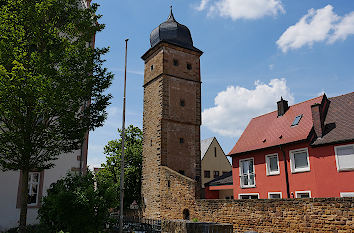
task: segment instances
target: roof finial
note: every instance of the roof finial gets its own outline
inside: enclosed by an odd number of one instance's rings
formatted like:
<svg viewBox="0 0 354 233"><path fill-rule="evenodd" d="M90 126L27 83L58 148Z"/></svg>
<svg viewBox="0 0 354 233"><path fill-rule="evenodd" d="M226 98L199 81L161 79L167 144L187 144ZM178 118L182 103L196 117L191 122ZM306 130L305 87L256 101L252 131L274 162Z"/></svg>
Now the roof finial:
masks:
<svg viewBox="0 0 354 233"><path fill-rule="evenodd" d="M175 21L175 20L172 9L172 5L170 5L170 14L168 18L168 20L170 20Z"/></svg>

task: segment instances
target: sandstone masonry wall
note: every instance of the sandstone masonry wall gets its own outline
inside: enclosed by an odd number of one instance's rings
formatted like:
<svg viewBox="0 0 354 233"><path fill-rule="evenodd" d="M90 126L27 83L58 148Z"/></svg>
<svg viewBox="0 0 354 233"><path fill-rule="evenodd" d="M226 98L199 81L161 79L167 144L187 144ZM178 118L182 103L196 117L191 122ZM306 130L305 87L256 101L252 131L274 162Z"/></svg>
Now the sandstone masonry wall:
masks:
<svg viewBox="0 0 354 233"><path fill-rule="evenodd" d="M344 233L354 233L354 198L321 198L299 199L278 199L242 200L195 200L194 195L195 186L194 181L166 167L161 167L161 218L170 220L179 219L183 219L183 210L188 209L190 213L190 219L196 218L200 222L211 222L218 223L233 224L234 232L243 232L252 230L261 233L278 233L282 232L293 233L311 232Z"/></svg>
<svg viewBox="0 0 354 233"><path fill-rule="evenodd" d="M276 200L272 199L250 200L196 200L196 209L195 211L199 221L215 222L222 223L231 223L234 227L234 231L241 232L249 230L253 230L257 232L280 232L298 233L303 232L320 232L349 233L354 232L354 198L312 198L310 199L286 199Z"/></svg>

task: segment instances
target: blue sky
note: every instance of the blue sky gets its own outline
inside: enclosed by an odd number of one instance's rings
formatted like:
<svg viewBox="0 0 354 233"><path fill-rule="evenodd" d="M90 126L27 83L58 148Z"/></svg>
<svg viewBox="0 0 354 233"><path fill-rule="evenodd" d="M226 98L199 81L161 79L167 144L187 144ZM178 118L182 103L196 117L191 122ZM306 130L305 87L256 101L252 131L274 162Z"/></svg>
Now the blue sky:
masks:
<svg viewBox="0 0 354 233"><path fill-rule="evenodd" d="M174 0L173 10L176 20L190 29L195 46L204 52L201 58L202 102L202 121L201 134L202 140L215 135L226 153L230 151L251 118L275 110L277 101L282 95L291 104L298 103L325 93L330 97L352 92L354 85L354 1L332 0ZM112 103L108 109L109 116L104 126L90 133L88 165L96 167L106 160L102 150L108 141L117 138L117 128L122 127L122 111L125 39L129 38L128 48L127 107L126 124L142 127L143 95L143 73L144 63L140 57L150 48L149 38L150 32L168 18L171 1L165 0L144 1L140 0L107 0L94 2L100 3L99 13L103 15L100 22L106 24L106 29L96 36L96 47L110 47L110 51L106 58L106 67L116 75L109 92L113 95Z"/></svg>

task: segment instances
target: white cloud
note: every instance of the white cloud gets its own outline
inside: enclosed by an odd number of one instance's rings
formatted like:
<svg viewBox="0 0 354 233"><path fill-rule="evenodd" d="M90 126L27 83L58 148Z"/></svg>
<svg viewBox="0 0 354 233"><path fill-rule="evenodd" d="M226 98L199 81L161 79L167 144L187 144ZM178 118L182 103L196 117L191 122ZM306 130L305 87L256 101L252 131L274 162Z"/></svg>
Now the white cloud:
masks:
<svg viewBox="0 0 354 233"><path fill-rule="evenodd" d="M289 27L281 36L276 43L281 50L285 53L290 49L297 49L307 45L311 47L315 42L327 41L328 43L332 43L340 39L345 40L347 36L354 33L354 11L343 17L339 16L333 12L333 6L328 5L323 8L315 10L316 9L310 9L307 14L300 19L296 24Z"/></svg>
<svg viewBox="0 0 354 233"><path fill-rule="evenodd" d="M269 66L269 70L273 70L274 68L274 64L269 64L268 68Z"/></svg>
<svg viewBox="0 0 354 233"><path fill-rule="evenodd" d="M343 17L343 18L340 23L336 24L334 28L335 31L334 32L329 39L329 42L332 43L339 39L344 40L346 39L348 35L350 35L354 34L354 12L351 12L351 13Z"/></svg>
<svg viewBox="0 0 354 233"><path fill-rule="evenodd" d="M207 10L209 15L218 15L224 17L229 17L233 20L242 19L256 19L261 18L265 16L275 16L279 13L285 13L281 0L216 0L212 3L208 0L201 0L200 4L196 9L200 11L203 10Z"/></svg>
<svg viewBox="0 0 354 233"><path fill-rule="evenodd" d="M294 103L294 98L286 84L286 79L272 79L269 84L265 84L258 81L255 82L255 89L249 89L238 86L229 86L226 90L218 93L214 101L216 106L203 110L202 115L203 125L212 131L221 135L237 137L241 135L251 118L276 110L276 102L279 101L281 96L292 104Z"/></svg>
<svg viewBox="0 0 354 233"><path fill-rule="evenodd" d="M195 8L199 11L201 11L205 9L207 4L208 4L209 0L201 0L200 5L197 7Z"/></svg>

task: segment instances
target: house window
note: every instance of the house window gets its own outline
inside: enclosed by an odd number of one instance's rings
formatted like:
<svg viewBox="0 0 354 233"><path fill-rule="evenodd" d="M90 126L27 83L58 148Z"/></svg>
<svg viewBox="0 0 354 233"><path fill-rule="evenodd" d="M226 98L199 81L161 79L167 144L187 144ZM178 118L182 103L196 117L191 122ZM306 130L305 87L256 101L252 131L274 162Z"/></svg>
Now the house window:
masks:
<svg viewBox="0 0 354 233"><path fill-rule="evenodd" d="M311 196L311 192L309 191L296 191L295 194L296 194L296 198L310 198Z"/></svg>
<svg viewBox="0 0 354 233"><path fill-rule="evenodd" d="M354 192L340 192L340 197L354 197Z"/></svg>
<svg viewBox="0 0 354 233"><path fill-rule="evenodd" d="M190 70L192 69L192 64L188 63L187 64L187 69Z"/></svg>
<svg viewBox="0 0 354 233"><path fill-rule="evenodd" d="M246 194L239 194L238 197L240 199L259 199L259 194L257 193L248 193Z"/></svg>
<svg viewBox="0 0 354 233"><path fill-rule="evenodd" d="M293 173L310 171L310 167L309 160L308 152L307 148L303 148L305 149L294 150L290 151L290 155L291 171Z"/></svg>
<svg viewBox="0 0 354 233"><path fill-rule="evenodd" d="M184 107L185 105L185 100L181 99L180 102L180 106Z"/></svg>
<svg viewBox="0 0 354 233"><path fill-rule="evenodd" d="M242 188L255 187L255 180L254 163L254 159L252 158L248 159L241 160L239 161L240 175L240 187Z"/></svg>
<svg viewBox="0 0 354 233"><path fill-rule="evenodd" d="M178 60L177 59L173 59L173 62L174 66L178 66L179 64Z"/></svg>
<svg viewBox="0 0 354 233"><path fill-rule="evenodd" d="M354 170L354 144L350 145L347 145L334 147L335 149L336 160L337 168L338 171Z"/></svg>
<svg viewBox="0 0 354 233"><path fill-rule="evenodd" d="M268 192L268 198L271 199L281 199L282 197L282 193L280 192Z"/></svg>
<svg viewBox="0 0 354 233"><path fill-rule="evenodd" d="M219 176L219 171L214 171L214 178L220 177Z"/></svg>
<svg viewBox="0 0 354 233"><path fill-rule="evenodd" d="M278 154L274 154L270 155L266 155L266 174L269 175L276 175L280 174L279 165Z"/></svg>
<svg viewBox="0 0 354 233"><path fill-rule="evenodd" d="M180 143L183 144L184 142L184 138L180 138Z"/></svg>
<svg viewBox="0 0 354 233"><path fill-rule="evenodd" d="M39 200L40 176L40 172L31 172L29 173L28 182L28 195L29 193L28 200L28 204L29 206L33 206L38 205Z"/></svg>
<svg viewBox="0 0 354 233"><path fill-rule="evenodd" d="M204 177L206 178L210 178L210 171L206 170L204 172Z"/></svg>

